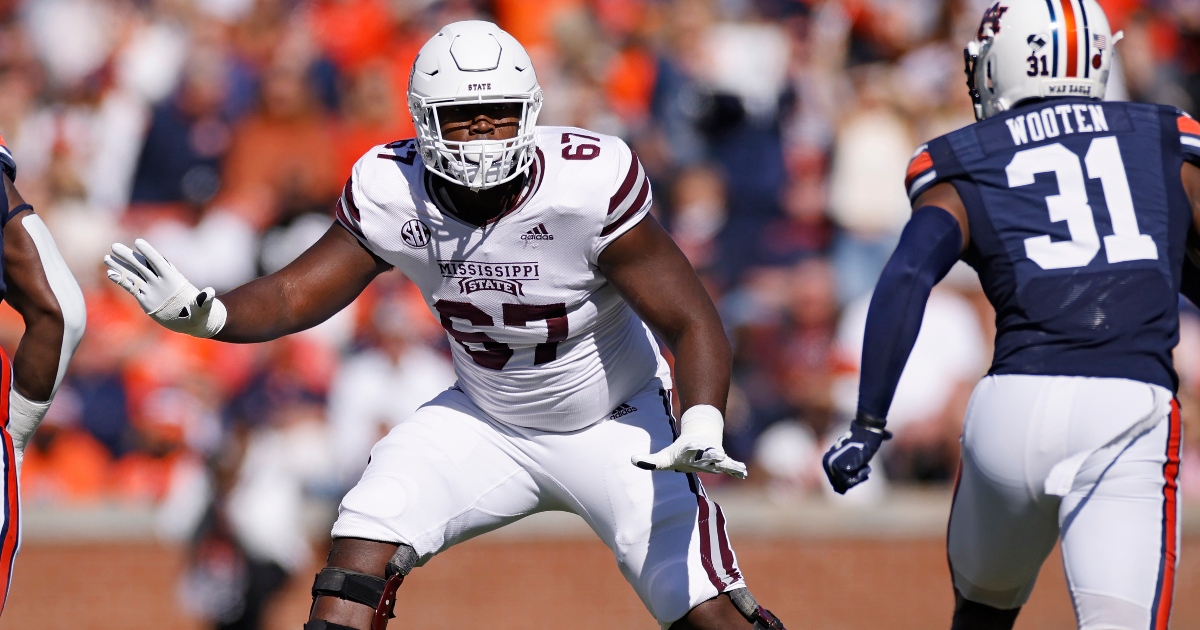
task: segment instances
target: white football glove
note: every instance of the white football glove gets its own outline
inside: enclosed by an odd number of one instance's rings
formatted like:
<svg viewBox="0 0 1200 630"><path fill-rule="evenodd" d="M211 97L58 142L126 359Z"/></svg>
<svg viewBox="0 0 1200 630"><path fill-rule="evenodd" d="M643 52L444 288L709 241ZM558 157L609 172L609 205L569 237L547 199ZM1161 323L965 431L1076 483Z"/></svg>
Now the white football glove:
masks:
<svg viewBox="0 0 1200 630"><path fill-rule="evenodd" d="M656 453L632 457L632 463L640 468L652 470L670 470L687 473L696 472L725 473L742 480L748 475L746 465L727 456L722 447L723 431L723 417L720 411L711 405L697 405L686 410L680 419L680 436L668 447Z"/></svg>
<svg viewBox="0 0 1200 630"><path fill-rule="evenodd" d="M225 324L227 313L225 306L215 296L215 290L210 287L200 291L193 285L170 263L146 241L137 238L133 250L121 243L112 245L112 255L106 255L103 260L109 268L106 276L135 297L145 312L161 325L173 331L207 339L218 333Z"/></svg>

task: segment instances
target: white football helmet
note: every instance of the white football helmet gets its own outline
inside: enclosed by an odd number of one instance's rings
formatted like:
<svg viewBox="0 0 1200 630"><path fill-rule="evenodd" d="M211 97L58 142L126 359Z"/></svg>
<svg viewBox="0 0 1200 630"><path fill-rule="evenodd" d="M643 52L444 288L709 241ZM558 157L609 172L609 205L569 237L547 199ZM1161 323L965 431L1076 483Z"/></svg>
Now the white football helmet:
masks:
<svg viewBox="0 0 1200 630"><path fill-rule="evenodd" d="M513 37L494 24L483 21L462 21L447 25L422 47L411 71L408 102L417 135L418 148L427 170L454 183L481 190L509 181L525 172L533 162L536 119L542 105L542 94L529 55ZM508 140L476 140L464 142L449 141L442 138L438 112L440 108L475 103L520 103L522 110L516 137Z"/></svg>
<svg viewBox="0 0 1200 630"><path fill-rule="evenodd" d="M1105 13L1095 0L999 0L986 10L974 41L969 42L964 52L968 85L974 103L976 119L981 120L1009 109L1025 99L1067 96L1103 99L1116 45L1124 33L1112 34Z"/></svg>

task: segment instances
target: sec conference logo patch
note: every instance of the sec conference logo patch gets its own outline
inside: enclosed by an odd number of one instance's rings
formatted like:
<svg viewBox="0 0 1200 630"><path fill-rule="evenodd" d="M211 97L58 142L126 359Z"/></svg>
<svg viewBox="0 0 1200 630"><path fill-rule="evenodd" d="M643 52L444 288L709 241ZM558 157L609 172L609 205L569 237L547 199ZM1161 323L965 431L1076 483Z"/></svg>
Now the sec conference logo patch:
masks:
<svg viewBox="0 0 1200 630"><path fill-rule="evenodd" d="M402 226L401 232L401 236L404 242L409 246L418 248L426 246L429 243L431 232L430 228L420 220L416 219L411 219Z"/></svg>

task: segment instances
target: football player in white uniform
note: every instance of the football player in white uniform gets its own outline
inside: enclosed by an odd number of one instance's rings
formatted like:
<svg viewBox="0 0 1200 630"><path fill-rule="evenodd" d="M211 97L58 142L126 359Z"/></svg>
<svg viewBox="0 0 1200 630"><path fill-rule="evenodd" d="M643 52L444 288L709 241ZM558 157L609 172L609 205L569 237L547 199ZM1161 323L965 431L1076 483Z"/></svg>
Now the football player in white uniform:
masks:
<svg viewBox="0 0 1200 630"><path fill-rule="evenodd" d="M409 103L418 138L375 147L357 162L336 209L337 221L321 239L287 268L220 296L194 287L145 241L112 247L109 277L135 295L147 313L171 330L236 343L262 342L314 326L348 305L375 276L396 267L414 281L450 336L458 383L422 407L375 446L363 477L341 502L327 568L318 573L308 630L383 629L391 613L396 590L410 570L450 546L543 510L578 513L614 552L620 569L663 628L783 628L782 624L756 603L745 588L719 506L707 497L695 473L702 470L744 477L746 468L722 450L723 413L730 379L730 351L717 312L685 257L651 215L651 186L635 154L619 139L576 128L534 127L543 97L528 55L515 39L491 23L472 21L447 25L421 49L410 78ZM674 354L682 415L677 424L671 416L671 374L649 329L653 328Z"/></svg>

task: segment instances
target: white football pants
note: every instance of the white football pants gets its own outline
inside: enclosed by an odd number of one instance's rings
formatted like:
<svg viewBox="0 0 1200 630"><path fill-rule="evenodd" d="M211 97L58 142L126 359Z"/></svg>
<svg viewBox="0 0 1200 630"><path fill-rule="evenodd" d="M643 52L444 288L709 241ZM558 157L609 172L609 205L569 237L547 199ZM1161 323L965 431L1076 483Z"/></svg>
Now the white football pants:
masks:
<svg viewBox="0 0 1200 630"><path fill-rule="evenodd" d="M962 462L948 529L948 554L955 588L968 600L1007 610L1021 606L1028 600L1041 566L1060 536L1065 571L1080 629L1165 629L1169 620L1180 538L1178 480L1181 443L1180 416L1171 392L1161 387L1125 379L1052 376L1001 375L985 377L976 387L969 404L962 437Z"/></svg>
<svg viewBox="0 0 1200 630"><path fill-rule="evenodd" d="M622 572L651 613L665 628L699 604L744 584L726 533L722 509L708 498L695 475L638 469L631 462L632 454L658 451L673 442L675 433L667 394L657 380L598 423L570 433L548 432L513 426L489 418L458 388L448 389L398 425L372 449L370 462L359 483L344 497L331 536L407 543L420 554L420 565L451 546L541 511L566 511L580 515L612 551Z"/></svg>

